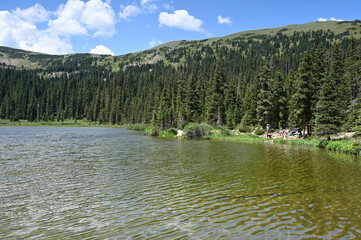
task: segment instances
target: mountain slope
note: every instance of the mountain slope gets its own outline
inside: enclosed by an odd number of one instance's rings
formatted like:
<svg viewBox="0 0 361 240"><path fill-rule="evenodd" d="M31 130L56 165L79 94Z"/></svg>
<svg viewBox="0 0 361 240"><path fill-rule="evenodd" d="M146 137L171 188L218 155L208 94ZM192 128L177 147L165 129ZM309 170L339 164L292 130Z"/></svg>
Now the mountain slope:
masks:
<svg viewBox="0 0 361 240"><path fill-rule="evenodd" d="M28 68L33 69L38 68L42 69L51 68L55 65L63 65L63 69L83 69L95 65L108 67L112 67L113 72L125 67L143 64L151 64L162 60L171 64L177 64L185 59L181 57L175 61L171 55L177 54L175 51L186 48L192 51L202 51L203 47L208 46L214 49L215 45L225 46L232 48L231 41L239 39L247 40L254 39L261 41L267 36L273 37L279 34L290 36L296 33L314 33L321 30L325 32L330 31L340 38L348 38L352 36L355 38L361 38L361 22L357 20L350 22L346 21L342 22L331 21L325 22L316 22L299 25L296 24L283 27L241 32L222 37L193 41L181 40L183 41L175 41L163 44L148 50L138 52L119 56L109 56L90 54L79 54L53 55L38 53L16 49L5 47L0 47L0 64L11 66L15 66L19 68Z"/></svg>

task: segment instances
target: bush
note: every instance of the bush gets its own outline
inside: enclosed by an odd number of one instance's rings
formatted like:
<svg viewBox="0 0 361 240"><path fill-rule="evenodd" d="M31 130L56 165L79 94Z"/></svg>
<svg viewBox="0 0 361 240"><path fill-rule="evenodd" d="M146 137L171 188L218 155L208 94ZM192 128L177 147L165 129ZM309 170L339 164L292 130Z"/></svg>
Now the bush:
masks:
<svg viewBox="0 0 361 240"><path fill-rule="evenodd" d="M254 127L248 126L240 126L239 129L240 132L243 133L248 133L252 132L253 128Z"/></svg>
<svg viewBox="0 0 361 240"><path fill-rule="evenodd" d="M245 114L242 119L239 127L239 131L244 133L251 132L252 132L253 129L252 124L252 119L250 115L249 114Z"/></svg>
<svg viewBox="0 0 361 240"><path fill-rule="evenodd" d="M230 131L227 127L223 126L222 128L221 126L219 133L223 136L230 136Z"/></svg>
<svg viewBox="0 0 361 240"><path fill-rule="evenodd" d="M159 134L160 136L165 137L175 137L173 136L177 135L177 129L173 128L171 128L165 131L161 131Z"/></svg>
<svg viewBox="0 0 361 240"><path fill-rule="evenodd" d="M200 124L195 123L191 123L184 127L185 136L189 139L200 139L207 135L210 135L213 128L209 125L204 123Z"/></svg>
<svg viewBox="0 0 361 240"><path fill-rule="evenodd" d="M175 128L171 128L167 130L168 134L170 134L177 135L178 133L177 129Z"/></svg>
<svg viewBox="0 0 361 240"><path fill-rule="evenodd" d="M256 129L254 133L259 136L260 135L264 134L266 132L262 129Z"/></svg>
<svg viewBox="0 0 361 240"><path fill-rule="evenodd" d="M149 127L145 129L145 134L151 136L159 136L159 132L158 128L154 127Z"/></svg>

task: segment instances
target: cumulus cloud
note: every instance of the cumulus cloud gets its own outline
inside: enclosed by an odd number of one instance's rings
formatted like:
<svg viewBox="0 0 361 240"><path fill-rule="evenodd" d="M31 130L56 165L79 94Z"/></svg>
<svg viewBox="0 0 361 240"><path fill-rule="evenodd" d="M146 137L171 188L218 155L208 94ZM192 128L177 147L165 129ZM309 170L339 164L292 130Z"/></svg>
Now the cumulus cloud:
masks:
<svg viewBox="0 0 361 240"><path fill-rule="evenodd" d="M194 17L190 15L189 15L188 11L184 10L177 10L173 12L175 13L160 12L158 20L159 20L159 26L161 26L176 27L184 30L188 30L202 32L206 32L201 27L203 23L203 21Z"/></svg>
<svg viewBox="0 0 361 240"><path fill-rule="evenodd" d="M129 5L125 7L121 5L121 9L122 9L120 13L118 14L121 19L127 19L128 17L135 16L139 15L141 12L141 10L135 5Z"/></svg>
<svg viewBox="0 0 361 240"><path fill-rule="evenodd" d="M103 45L97 45L96 47L90 50L90 53L95 54L105 55L109 55L114 56L114 52L113 52L108 48Z"/></svg>
<svg viewBox="0 0 361 240"><path fill-rule="evenodd" d="M116 24L115 14L112 8L108 3L101 0L89 0L86 5L81 17L81 21L89 28L95 31L93 35L94 37L101 36L112 37L115 33L115 22Z"/></svg>
<svg viewBox="0 0 361 240"><path fill-rule="evenodd" d="M333 17L332 18L331 16L330 21L345 21L342 19L337 19Z"/></svg>
<svg viewBox="0 0 361 240"><path fill-rule="evenodd" d="M333 17L330 17L329 21L327 18L320 17L320 19L319 17L317 21L319 22L334 21L345 21L341 19L337 19Z"/></svg>
<svg viewBox="0 0 361 240"><path fill-rule="evenodd" d="M35 24L31 22L28 22L14 14L7 11L0 11L0 45L23 49L38 52L42 52L56 54L60 54L72 52L72 46L67 38L62 37L52 34L47 31L38 30Z"/></svg>
<svg viewBox="0 0 361 240"><path fill-rule="evenodd" d="M327 21L327 19L322 17L320 17L320 19L319 17L317 21L319 22L323 22Z"/></svg>
<svg viewBox="0 0 361 240"><path fill-rule="evenodd" d="M156 3L157 2L160 0L141 0L140 2L140 6L138 6L135 4L130 4L126 6L122 5L120 5L120 9L121 9L118 15L120 19L128 19L129 17L136 16L140 14L151 14L158 10L158 7Z"/></svg>
<svg viewBox="0 0 361 240"><path fill-rule="evenodd" d="M56 13L57 18L49 21L49 30L52 34L61 35L84 35L89 33L86 28L81 22L81 16L85 8L85 3L80 0L68 0L65 5L61 4Z"/></svg>
<svg viewBox="0 0 361 240"><path fill-rule="evenodd" d="M153 39L148 43L150 47L152 47L162 44L163 42L159 40Z"/></svg>
<svg viewBox="0 0 361 240"><path fill-rule="evenodd" d="M55 54L71 53L73 50L70 40L72 36L86 35L90 35L94 37L112 37L115 33L116 16L112 8L107 0L67 0L66 4L61 4L56 11L52 13L47 11L43 6L38 3L31 7L26 9L22 9L18 8L12 11L0 11L0 45L40 52ZM47 28L43 30L38 29L36 23L48 22Z"/></svg>
<svg viewBox="0 0 361 240"><path fill-rule="evenodd" d="M37 3L35 5L26 9L21 10L23 9L18 8L14 11L13 12L14 15L28 22L34 23L39 22L43 22L47 21L51 13L46 10L43 6Z"/></svg>
<svg viewBox="0 0 361 240"><path fill-rule="evenodd" d="M49 21L49 30L55 34L74 35L84 35L89 33L89 30L93 32L94 37L100 36L109 37L113 36L115 32L115 22L116 24L115 14L113 10L109 4L100 0L90 0L86 3L80 0L68 0L65 5L61 5L56 13L57 18Z"/></svg>
<svg viewBox="0 0 361 240"><path fill-rule="evenodd" d="M230 18L229 17L223 18L220 14L218 17L218 23L221 24L231 24L232 22Z"/></svg>

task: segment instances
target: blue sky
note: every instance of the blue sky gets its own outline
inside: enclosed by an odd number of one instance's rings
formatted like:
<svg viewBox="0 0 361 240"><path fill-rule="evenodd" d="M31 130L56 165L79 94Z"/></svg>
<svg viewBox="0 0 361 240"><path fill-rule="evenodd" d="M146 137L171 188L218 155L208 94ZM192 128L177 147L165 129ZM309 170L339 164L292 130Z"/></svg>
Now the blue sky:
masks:
<svg viewBox="0 0 361 240"><path fill-rule="evenodd" d="M310 22L332 20L348 20L361 19L361 1L353 0L348 1L320 0L307 1L231 0L213 1L199 0L64 0L14 0L10 1L1 1L0 12L0 45L53 54L78 53L89 53L89 52L120 55L147 49L160 44L176 40L196 40L214 37L218 37L242 31L285 26L291 24L301 24Z"/></svg>

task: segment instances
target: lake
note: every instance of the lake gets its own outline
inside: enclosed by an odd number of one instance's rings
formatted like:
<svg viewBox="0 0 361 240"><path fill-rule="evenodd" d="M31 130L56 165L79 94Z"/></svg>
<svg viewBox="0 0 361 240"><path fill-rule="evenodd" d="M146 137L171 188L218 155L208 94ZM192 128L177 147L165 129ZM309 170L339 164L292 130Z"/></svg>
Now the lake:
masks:
<svg viewBox="0 0 361 240"><path fill-rule="evenodd" d="M0 127L0 239L186 239L357 239L361 239L361 160L356 156L310 147L303 147L265 142L199 141L149 137L137 132L114 128L17 127Z"/></svg>

